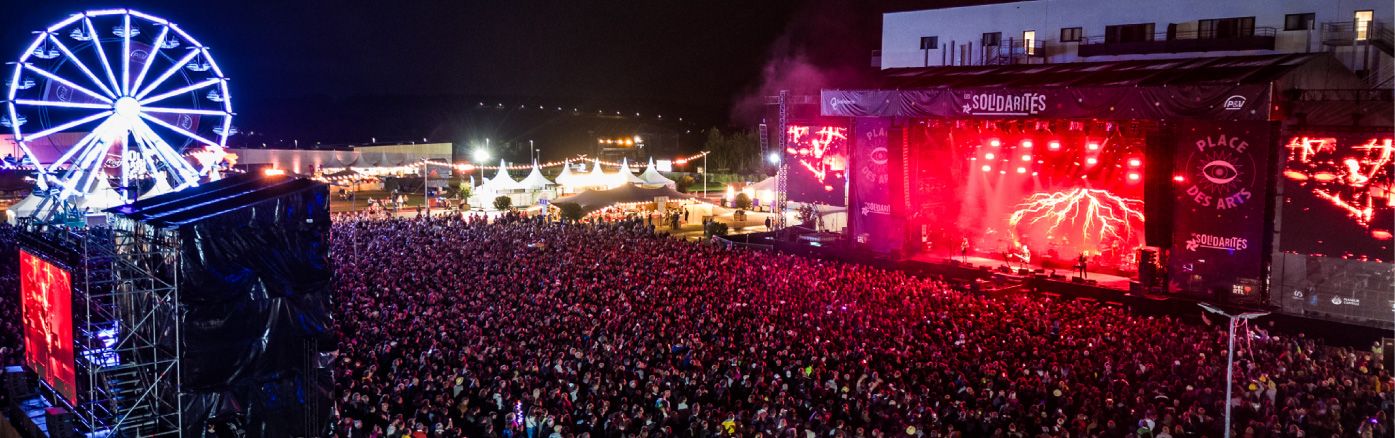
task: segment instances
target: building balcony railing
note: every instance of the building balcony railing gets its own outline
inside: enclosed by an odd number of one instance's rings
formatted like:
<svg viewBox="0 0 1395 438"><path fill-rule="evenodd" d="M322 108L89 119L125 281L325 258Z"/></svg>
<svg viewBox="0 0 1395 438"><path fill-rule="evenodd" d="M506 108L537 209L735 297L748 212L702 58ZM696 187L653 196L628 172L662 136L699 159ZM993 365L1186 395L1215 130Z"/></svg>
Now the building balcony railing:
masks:
<svg viewBox="0 0 1395 438"><path fill-rule="evenodd" d="M1321 42L1327 46L1349 46L1368 43L1373 45L1388 53L1392 53L1395 48L1395 33L1389 25L1380 21L1372 21L1360 24L1350 21L1345 22L1337 22L1323 23L1320 28Z"/></svg>
<svg viewBox="0 0 1395 438"><path fill-rule="evenodd" d="M1010 38L1003 44L983 47L984 52L982 58L983 64L988 65L1021 64L1032 63L1031 58L1044 58L1046 54L1046 40L1023 41Z"/></svg>
<svg viewBox="0 0 1395 438"><path fill-rule="evenodd" d="M1166 32L1148 35L1148 39L1137 41L1110 41L1104 36L1087 37L1078 46L1078 57L1139 54L1258 50L1274 50L1276 30L1271 27L1256 27L1253 33L1246 35L1223 35L1216 32L1201 33L1196 31Z"/></svg>

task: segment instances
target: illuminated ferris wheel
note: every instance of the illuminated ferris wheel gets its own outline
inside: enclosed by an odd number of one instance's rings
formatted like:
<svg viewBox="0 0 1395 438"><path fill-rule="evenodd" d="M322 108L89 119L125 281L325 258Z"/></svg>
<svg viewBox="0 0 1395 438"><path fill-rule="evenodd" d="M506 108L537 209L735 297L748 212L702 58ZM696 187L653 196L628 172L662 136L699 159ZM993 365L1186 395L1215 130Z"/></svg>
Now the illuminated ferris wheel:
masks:
<svg viewBox="0 0 1395 438"><path fill-rule="evenodd" d="M194 165L181 154L191 148L221 149L232 132L232 110L227 81L206 47L175 24L164 19L126 8L77 13L39 32L19 58L7 83L4 113L0 115L0 124L12 130L16 141L38 172L36 193L45 198L34 214L50 214L65 205L94 210L129 201L147 192L177 190L193 186L212 169L213 164ZM72 146L47 164L31 151L39 144L66 147L70 141Z"/></svg>

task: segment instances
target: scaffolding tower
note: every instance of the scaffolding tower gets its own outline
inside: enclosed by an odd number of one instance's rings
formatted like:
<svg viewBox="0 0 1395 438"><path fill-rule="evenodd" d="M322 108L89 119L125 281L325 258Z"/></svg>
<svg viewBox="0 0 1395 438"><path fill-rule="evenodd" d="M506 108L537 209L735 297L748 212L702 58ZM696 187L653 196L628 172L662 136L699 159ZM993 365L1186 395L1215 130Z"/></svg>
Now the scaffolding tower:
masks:
<svg viewBox="0 0 1395 438"><path fill-rule="evenodd" d="M21 224L21 245L49 254L67 254L72 261L74 358L77 389L76 400L65 400L76 415L81 432L98 436L131 437L180 436L182 425L180 383L180 334L178 320L179 292L177 279L179 262L178 237L173 230L164 230L124 218L112 217L110 225L75 226L24 220Z"/></svg>

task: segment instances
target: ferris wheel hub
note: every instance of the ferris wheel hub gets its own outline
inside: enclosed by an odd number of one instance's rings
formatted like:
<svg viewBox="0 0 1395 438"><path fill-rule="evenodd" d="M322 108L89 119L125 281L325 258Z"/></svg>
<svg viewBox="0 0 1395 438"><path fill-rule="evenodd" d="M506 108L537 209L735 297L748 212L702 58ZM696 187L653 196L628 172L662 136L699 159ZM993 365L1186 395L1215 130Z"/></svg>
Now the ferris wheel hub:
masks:
<svg viewBox="0 0 1395 438"><path fill-rule="evenodd" d="M128 96L117 99L113 105L113 110L115 115L130 119L134 119L139 117L141 106L139 102L135 98Z"/></svg>

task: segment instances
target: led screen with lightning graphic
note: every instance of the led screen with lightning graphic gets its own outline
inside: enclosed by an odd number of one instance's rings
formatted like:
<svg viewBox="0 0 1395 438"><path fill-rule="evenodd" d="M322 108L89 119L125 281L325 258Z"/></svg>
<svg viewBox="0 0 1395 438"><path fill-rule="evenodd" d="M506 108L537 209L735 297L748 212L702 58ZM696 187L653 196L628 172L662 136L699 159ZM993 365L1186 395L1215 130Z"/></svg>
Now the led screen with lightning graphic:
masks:
<svg viewBox="0 0 1395 438"><path fill-rule="evenodd" d="M1136 272L1136 251L1143 243L1145 217L1143 197L1144 142L1136 127L1127 132L1119 125L1106 122L1072 122L1050 123L999 121L925 121L911 129L911 199L924 240L931 251L957 255L966 239L971 254L1003 260L1029 260L1033 263L1069 267L1082 253L1090 258L1093 269L1109 268L1121 273Z"/></svg>
<svg viewBox="0 0 1395 438"><path fill-rule="evenodd" d="M790 201L840 206L845 205L848 161L848 128L835 126L801 125L789 125L786 134L786 145L783 159L789 163L787 193Z"/></svg>
<svg viewBox="0 0 1395 438"><path fill-rule="evenodd" d="M1379 135L1300 135L1290 138L1284 146L1287 157L1283 173L1284 194L1280 246L1282 251L1305 254L1391 262L1392 256L1392 225L1395 221L1395 146L1389 133Z"/></svg>
<svg viewBox="0 0 1395 438"><path fill-rule="evenodd" d="M71 401L76 399L76 385L71 301L72 297L70 273L63 269L26 251L20 250L20 287L26 363L51 387L59 394Z"/></svg>

